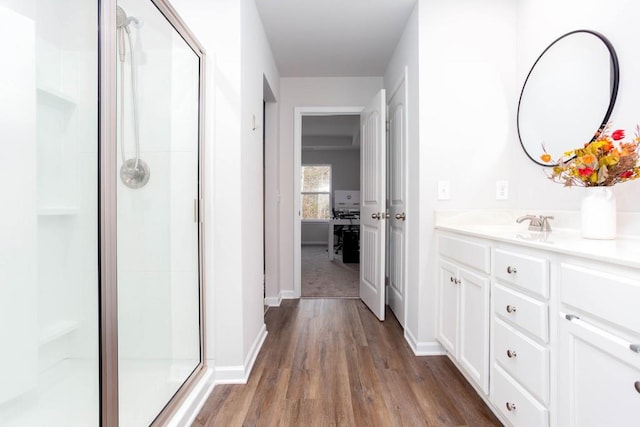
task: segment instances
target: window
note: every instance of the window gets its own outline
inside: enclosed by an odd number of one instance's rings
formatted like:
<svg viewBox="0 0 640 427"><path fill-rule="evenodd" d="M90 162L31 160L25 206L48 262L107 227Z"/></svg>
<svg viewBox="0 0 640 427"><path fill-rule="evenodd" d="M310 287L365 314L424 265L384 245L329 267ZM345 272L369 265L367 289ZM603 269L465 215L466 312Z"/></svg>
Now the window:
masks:
<svg viewBox="0 0 640 427"><path fill-rule="evenodd" d="M331 203L330 199L331 189L331 165L302 165L301 174L301 194L302 220L328 220L331 216Z"/></svg>

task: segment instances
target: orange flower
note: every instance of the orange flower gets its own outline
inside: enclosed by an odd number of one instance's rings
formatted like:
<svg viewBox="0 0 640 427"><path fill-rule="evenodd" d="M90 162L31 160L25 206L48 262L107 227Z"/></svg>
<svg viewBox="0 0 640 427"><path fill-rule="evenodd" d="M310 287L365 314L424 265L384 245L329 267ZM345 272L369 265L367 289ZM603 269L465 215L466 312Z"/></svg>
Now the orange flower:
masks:
<svg viewBox="0 0 640 427"><path fill-rule="evenodd" d="M542 161L547 163L551 161L552 160L552 156L550 154L546 153L545 153L541 155L540 158Z"/></svg>
<svg viewBox="0 0 640 427"><path fill-rule="evenodd" d="M581 157L581 161L586 165L589 165L595 162L595 156L594 156L591 154L586 154Z"/></svg>

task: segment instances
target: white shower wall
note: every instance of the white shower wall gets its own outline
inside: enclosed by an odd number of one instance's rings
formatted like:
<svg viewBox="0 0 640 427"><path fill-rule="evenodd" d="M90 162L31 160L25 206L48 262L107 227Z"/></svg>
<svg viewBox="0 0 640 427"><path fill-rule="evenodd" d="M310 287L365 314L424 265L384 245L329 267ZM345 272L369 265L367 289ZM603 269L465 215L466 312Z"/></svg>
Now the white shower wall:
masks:
<svg viewBox="0 0 640 427"><path fill-rule="evenodd" d="M3 349L0 359L0 422L3 426L60 425L70 422L88 426L98 424L98 345L97 154L97 6L80 0L60 2L0 0L0 47L8 60L0 73L2 151L6 154L0 158L0 198L3 208L0 212L0 339ZM60 25L72 16L79 22L79 26Z"/></svg>
<svg viewBox="0 0 640 427"><path fill-rule="evenodd" d="M197 248L192 242L197 242L197 231L193 219L193 201L197 196L197 145L193 145L198 138L198 81L193 79L198 73L198 62L193 52L184 50L184 42L176 44L169 33L157 32L157 27L146 24L141 30L132 30L137 79L137 97L140 143L140 157L149 165L150 180L143 188L131 189L118 181L118 313L120 325L131 325L119 328L119 353L121 358L134 359L173 359L199 360L199 334L197 328L199 314L197 304L198 299ZM135 157L132 104L130 86L130 64L127 56L125 75L125 149L127 159ZM136 15L135 5L123 5L128 14L149 20L148 16Z"/></svg>
<svg viewBox="0 0 640 427"><path fill-rule="evenodd" d="M0 405L9 400L35 387L37 376L37 271L35 267L37 261L36 202L36 155L35 114L36 110L35 71L35 28L34 21L0 6L0 28L13 34L24 42L10 46L3 52L13 58L12 66L0 67L0 89L4 102L0 102L0 124L3 134L0 144L4 155L0 157L0 199L3 207L0 211L0 326L0 340L4 349L0 355ZM11 329L5 325L16 325Z"/></svg>

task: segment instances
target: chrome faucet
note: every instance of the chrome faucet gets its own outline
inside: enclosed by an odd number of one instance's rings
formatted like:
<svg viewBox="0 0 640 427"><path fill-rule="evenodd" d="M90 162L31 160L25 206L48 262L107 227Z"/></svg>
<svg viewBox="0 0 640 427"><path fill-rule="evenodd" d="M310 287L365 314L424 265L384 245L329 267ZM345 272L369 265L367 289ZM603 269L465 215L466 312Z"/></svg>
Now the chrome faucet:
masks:
<svg viewBox="0 0 640 427"><path fill-rule="evenodd" d="M529 225L528 230L533 231L537 231L550 232L551 228L549 220L555 219L553 216L542 216L544 215L537 216L529 214L516 219L516 223L520 223L526 220L530 221Z"/></svg>

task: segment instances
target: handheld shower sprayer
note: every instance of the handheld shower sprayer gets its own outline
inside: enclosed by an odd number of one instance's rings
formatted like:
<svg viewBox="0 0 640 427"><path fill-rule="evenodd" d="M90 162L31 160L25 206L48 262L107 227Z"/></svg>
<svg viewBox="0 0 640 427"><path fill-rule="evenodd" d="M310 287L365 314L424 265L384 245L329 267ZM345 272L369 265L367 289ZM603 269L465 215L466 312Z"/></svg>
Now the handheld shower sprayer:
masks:
<svg viewBox="0 0 640 427"><path fill-rule="evenodd" d="M120 79L120 140L122 160L122 165L120 171L120 176L124 184L130 188L139 188L143 186L148 182L150 174L149 167L140 157L140 139L137 106L136 73L136 64L134 58L134 53L129 24L131 23L137 28L141 28L143 23L138 18L132 17L128 17L125 11L120 6L116 6L116 24L118 40L118 51L120 63L121 78ZM127 42L128 41L130 58L132 105L135 152L135 158L126 159L125 146L125 134L124 130L125 114L125 94L124 90L125 78L125 72L124 74Z"/></svg>

